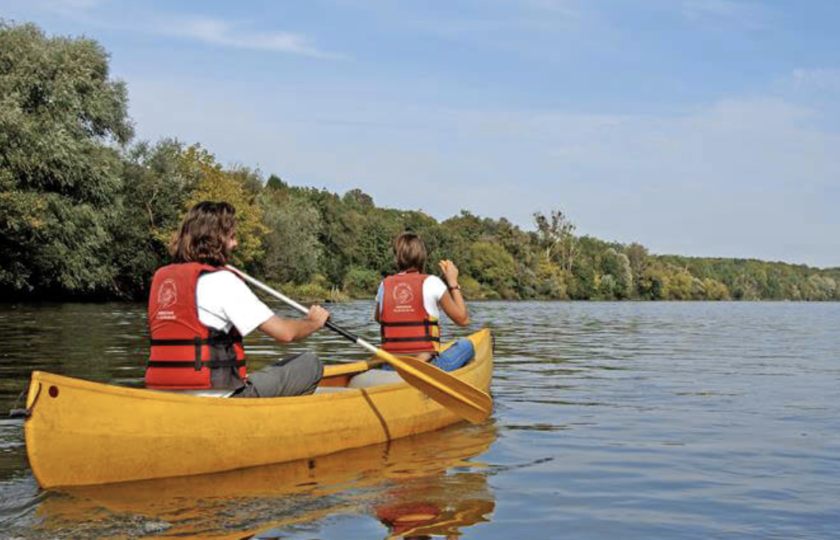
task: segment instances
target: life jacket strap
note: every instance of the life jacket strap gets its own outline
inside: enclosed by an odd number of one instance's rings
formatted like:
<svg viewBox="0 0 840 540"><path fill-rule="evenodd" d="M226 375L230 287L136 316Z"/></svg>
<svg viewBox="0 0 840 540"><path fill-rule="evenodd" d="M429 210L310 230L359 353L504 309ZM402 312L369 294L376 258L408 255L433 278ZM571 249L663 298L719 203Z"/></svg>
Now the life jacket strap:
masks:
<svg viewBox="0 0 840 540"><path fill-rule="evenodd" d="M436 336L431 336L427 337L401 338L391 338L383 337L381 341L384 343L415 342L428 342L430 341L440 343L440 338Z"/></svg>
<svg viewBox="0 0 840 540"><path fill-rule="evenodd" d="M180 368L180 369L193 367L197 364L192 361L177 361L157 360L153 361L149 360L147 363L147 368ZM246 360L207 360L199 363L199 367L217 368L232 367L241 368L246 366Z"/></svg>
<svg viewBox="0 0 840 540"><path fill-rule="evenodd" d="M194 338L195 356L195 371L201 371L202 367L202 354L201 356L202 348L202 340L199 336Z"/></svg>
<svg viewBox="0 0 840 540"><path fill-rule="evenodd" d="M380 322L381 326L394 327L400 327L423 326L429 327L432 326L439 326L439 323L436 321L423 320L425 321L413 322Z"/></svg>
<svg viewBox="0 0 840 540"><path fill-rule="evenodd" d="M433 342L440 343L440 337L433 334L431 330L432 327L439 327L438 321L426 319L422 321L392 322L381 322L381 343L425 342ZM425 336L421 337L390 337L386 336L385 327L415 327L420 326L425 327Z"/></svg>
<svg viewBox="0 0 840 540"><path fill-rule="evenodd" d="M242 343L243 339L241 335L237 335L233 336L229 335L222 335L224 336L211 337L204 339L199 338L189 339L151 339L151 346L157 347L166 346L188 346L197 344L202 345L226 345L238 343Z"/></svg>
<svg viewBox="0 0 840 540"><path fill-rule="evenodd" d="M437 320L424 319L423 321L386 322L380 321L380 329L382 342L399 340L422 341L427 341L429 338L435 341L435 337L432 332L432 327L439 327L439 324ZM387 338L385 328L388 327L416 327L419 326L425 327L425 338ZM439 336L436 340L439 342Z"/></svg>

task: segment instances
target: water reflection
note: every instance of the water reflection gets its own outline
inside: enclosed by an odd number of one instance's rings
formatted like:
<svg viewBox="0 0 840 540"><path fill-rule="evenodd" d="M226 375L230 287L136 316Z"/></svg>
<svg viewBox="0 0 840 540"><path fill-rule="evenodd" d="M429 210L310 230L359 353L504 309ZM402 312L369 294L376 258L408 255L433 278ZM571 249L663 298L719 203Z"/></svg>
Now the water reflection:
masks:
<svg viewBox="0 0 840 540"><path fill-rule="evenodd" d="M376 510L377 518L388 527L390 538L418 539L440 536L450 539L459 537L463 529L481 522L487 522L495 507L494 501L484 498L460 498L453 501L449 496L442 500L429 499L428 495L409 497L411 501L384 505ZM463 485L474 480L483 480L483 476L473 475Z"/></svg>
<svg viewBox="0 0 840 540"><path fill-rule="evenodd" d="M339 515L370 516L380 522L381 537L451 536L476 523L488 520L496 503L487 482L488 466L474 459L486 452L497 436L496 425L470 426L462 424L440 431L312 459L202 476L153 480L110 485L79 487L49 494L36 511L33 533L43 538L132 538L149 535L185 538L268 538L295 535L303 523L314 526Z"/></svg>

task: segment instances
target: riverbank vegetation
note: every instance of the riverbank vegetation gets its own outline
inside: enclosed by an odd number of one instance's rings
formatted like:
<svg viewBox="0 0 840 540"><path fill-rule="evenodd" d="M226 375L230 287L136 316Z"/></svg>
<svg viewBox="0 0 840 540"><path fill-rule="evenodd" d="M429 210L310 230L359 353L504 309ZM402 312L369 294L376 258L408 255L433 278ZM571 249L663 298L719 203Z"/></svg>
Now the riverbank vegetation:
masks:
<svg viewBox="0 0 840 540"><path fill-rule="evenodd" d="M647 300L840 300L840 268L820 269L777 262L654 255L638 243L627 245L575 234L576 227L561 210L534 214L534 230L525 230L507 220L484 218L465 211L441 222L422 212L377 207L371 196L356 188L341 194L290 184L279 177L243 166L224 167L208 149L168 138L154 143L133 140L133 124L127 113L128 91L125 83L110 78L107 51L89 38L49 37L35 26L0 23L0 259L0 288L7 297L145 299L154 269L168 262L167 243L186 210L199 200L226 200L236 206L238 248L234 262L300 298L337 300L373 296L381 277L393 271L390 243L395 234L411 228L426 240L432 261L449 257L461 267L461 285L468 299Z"/></svg>

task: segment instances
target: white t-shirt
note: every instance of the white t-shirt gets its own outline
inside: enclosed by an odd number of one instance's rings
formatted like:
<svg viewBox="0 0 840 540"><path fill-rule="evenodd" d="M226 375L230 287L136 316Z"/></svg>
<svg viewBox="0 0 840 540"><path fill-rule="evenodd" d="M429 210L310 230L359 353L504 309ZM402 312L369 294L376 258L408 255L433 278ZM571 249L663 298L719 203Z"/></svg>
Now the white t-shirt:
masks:
<svg viewBox="0 0 840 540"><path fill-rule="evenodd" d="M443 281L438 276L430 275L423 281L423 296L424 308L430 316L435 318L440 319L439 303L442 297L446 293L447 288ZM383 309L383 302L384 280L379 286L376 298L381 314Z"/></svg>
<svg viewBox="0 0 840 540"><path fill-rule="evenodd" d="M200 322L206 326L225 332L230 330L233 325L242 336L246 336L270 318L274 314L251 290L244 282L230 271L217 271L199 276L196 288L196 300Z"/></svg>

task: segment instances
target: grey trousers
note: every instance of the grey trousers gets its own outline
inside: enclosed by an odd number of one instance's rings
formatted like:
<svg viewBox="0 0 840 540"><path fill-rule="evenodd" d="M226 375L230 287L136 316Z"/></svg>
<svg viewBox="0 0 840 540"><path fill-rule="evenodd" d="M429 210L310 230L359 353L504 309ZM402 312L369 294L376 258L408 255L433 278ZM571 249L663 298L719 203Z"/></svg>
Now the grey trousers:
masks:
<svg viewBox="0 0 840 540"><path fill-rule="evenodd" d="M236 398L277 397L285 397L312 394L316 388L323 375L323 363L314 353L307 352L288 357L249 375L246 381L246 385L235 392L231 397Z"/></svg>

